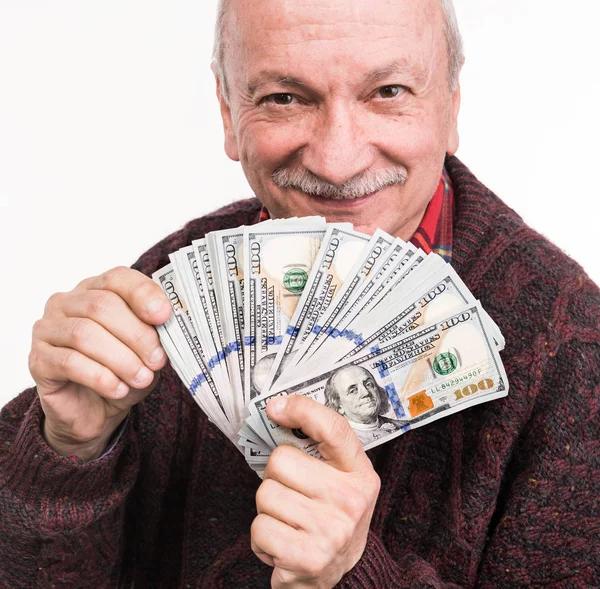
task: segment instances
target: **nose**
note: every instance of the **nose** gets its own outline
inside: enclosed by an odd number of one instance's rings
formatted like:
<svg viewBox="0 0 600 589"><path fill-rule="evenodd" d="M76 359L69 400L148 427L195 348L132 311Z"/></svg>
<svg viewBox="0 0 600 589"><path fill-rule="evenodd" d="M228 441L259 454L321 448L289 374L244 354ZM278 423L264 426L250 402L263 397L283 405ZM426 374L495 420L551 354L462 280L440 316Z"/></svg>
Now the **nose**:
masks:
<svg viewBox="0 0 600 589"><path fill-rule="evenodd" d="M363 124L361 114L356 106L340 101L334 104L327 105L316 119L310 139L303 148L301 160L303 166L321 179L337 186L341 185L367 170L373 163L373 150L369 140L368 132Z"/></svg>
<svg viewBox="0 0 600 589"><path fill-rule="evenodd" d="M369 399L373 400L375 397L374 393L363 385L361 384L359 387L360 399Z"/></svg>

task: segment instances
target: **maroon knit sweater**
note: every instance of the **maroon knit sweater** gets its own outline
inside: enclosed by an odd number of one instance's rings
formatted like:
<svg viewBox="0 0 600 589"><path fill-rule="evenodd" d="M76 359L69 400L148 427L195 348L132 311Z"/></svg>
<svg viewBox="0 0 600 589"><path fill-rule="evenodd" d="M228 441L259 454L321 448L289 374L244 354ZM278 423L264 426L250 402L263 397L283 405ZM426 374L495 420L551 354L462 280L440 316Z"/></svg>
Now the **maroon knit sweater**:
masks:
<svg viewBox="0 0 600 589"><path fill-rule="evenodd" d="M579 266L533 230L486 188L454 157L446 162L455 190L454 267L499 325L507 340L503 356L510 383L509 397L463 411L405 435L368 452L383 482L365 552L358 565L343 578L340 587L514 587L544 585L552 587L600 587L600 292ZM231 443L205 418L170 367L165 369L158 389L133 410L119 442L107 456L88 463L54 454L40 434L41 408L34 389L26 391L2 409L0 424L0 578L2 587L145 587L268 588L271 570L251 553L249 531L255 512L255 492L260 482ZM256 199L238 202L185 226L146 253L134 266L148 275L168 262L167 254L213 230L254 223L260 205Z"/></svg>

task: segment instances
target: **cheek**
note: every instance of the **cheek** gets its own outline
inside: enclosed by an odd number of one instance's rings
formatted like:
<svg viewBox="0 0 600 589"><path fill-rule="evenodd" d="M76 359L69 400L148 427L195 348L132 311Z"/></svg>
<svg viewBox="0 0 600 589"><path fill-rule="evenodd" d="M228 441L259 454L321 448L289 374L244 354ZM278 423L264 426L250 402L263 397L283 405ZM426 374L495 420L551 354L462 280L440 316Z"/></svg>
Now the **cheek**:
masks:
<svg viewBox="0 0 600 589"><path fill-rule="evenodd" d="M302 145L302 137L306 131L301 127L283 120L275 123L269 123L249 121L245 122L241 119L238 129L238 141L240 152L240 157L243 163L247 163L252 168L256 168L271 172L291 157Z"/></svg>
<svg viewBox="0 0 600 589"><path fill-rule="evenodd" d="M428 118L425 112L418 117L414 116L403 116L386 125L385 133L381 133L382 140L379 147L390 157L401 162L409 168L416 166L433 156L437 157L444 143L441 138L441 130L437 119Z"/></svg>

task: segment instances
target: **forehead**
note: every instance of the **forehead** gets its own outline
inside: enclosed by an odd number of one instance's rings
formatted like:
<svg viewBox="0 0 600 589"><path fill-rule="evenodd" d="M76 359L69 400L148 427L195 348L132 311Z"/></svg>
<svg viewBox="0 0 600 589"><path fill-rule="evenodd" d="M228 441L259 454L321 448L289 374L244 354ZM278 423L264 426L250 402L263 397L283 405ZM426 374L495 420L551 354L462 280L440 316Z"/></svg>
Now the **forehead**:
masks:
<svg viewBox="0 0 600 589"><path fill-rule="evenodd" d="M341 370L336 376L336 382L339 387L344 389L354 383L361 383L368 379L372 379L372 375L367 371L360 367L351 366Z"/></svg>
<svg viewBox="0 0 600 589"><path fill-rule="evenodd" d="M335 74L337 66L363 74L392 61L412 66L417 69L428 70L445 42L443 17L438 0L279 0L230 0L225 29L227 54L235 54L234 63L239 65L238 69L246 79L264 72L278 69L300 77L311 67L316 71Z"/></svg>

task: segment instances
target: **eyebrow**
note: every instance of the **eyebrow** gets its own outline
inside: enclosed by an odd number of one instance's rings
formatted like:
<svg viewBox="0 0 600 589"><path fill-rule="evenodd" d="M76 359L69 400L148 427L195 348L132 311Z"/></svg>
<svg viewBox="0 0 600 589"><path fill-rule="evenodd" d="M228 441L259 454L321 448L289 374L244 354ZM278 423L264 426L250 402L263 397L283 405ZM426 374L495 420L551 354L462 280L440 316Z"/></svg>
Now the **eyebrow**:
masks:
<svg viewBox="0 0 600 589"><path fill-rule="evenodd" d="M415 84L422 85L427 77L426 73L413 67L406 60L395 61L384 67L368 73L363 77L363 84L368 85L373 85L384 81L395 75L406 76L410 78ZM248 90L250 94L254 95L263 87L268 84L273 83L286 88L299 88L310 90L311 85L300 78L287 75L277 72L262 71L260 72L248 82Z"/></svg>
<svg viewBox="0 0 600 589"><path fill-rule="evenodd" d="M248 84L248 91L253 95L264 86L270 83L273 83L282 86L292 88L303 88L308 89L310 86L299 78L292 77L274 72L260 72L255 78L250 80Z"/></svg>
<svg viewBox="0 0 600 589"><path fill-rule="evenodd" d="M395 75L407 76L414 80L418 85L426 78L425 73L415 68L405 61L394 61L385 67L380 69L375 70L369 73L364 77L364 81L368 84L375 84L383 81Z"/></svg>

